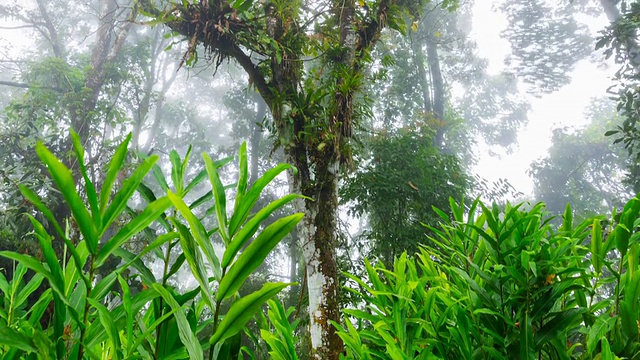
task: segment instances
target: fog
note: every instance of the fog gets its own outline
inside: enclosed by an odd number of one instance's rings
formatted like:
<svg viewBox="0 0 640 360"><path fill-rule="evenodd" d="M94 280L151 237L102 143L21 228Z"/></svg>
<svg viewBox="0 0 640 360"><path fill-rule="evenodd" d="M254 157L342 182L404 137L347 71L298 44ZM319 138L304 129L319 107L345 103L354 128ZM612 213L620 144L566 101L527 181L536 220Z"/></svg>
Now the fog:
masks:
<svg viewBox="0 0 640 360"><path fill-rule="evenodd" d="M191 315L211 320L196 337L216 337L220 310L227 311L240 295L255 294L266 284L295 283L279 293L278 297L302 322L295 347L320 358L337 359L336 336L327 324L340 320L340 309L362 307L366 302L342 290L341 285L366 287L357 280L366 278L365 258L390 267L405 250L411 257L425 244L441 251L439 225L471 218L476 198L499 212L515 204L566 220L565 206L570 203L576 223L599 214L603 220L640 190L637 143L639 49L631 4L620 0L476 0L409 2L358 0L339 6L330 1L256 1L0 0L0 250L33 256L54 270L50 254L41 248L45 232L52 236L52 252L63 265L78 257L69 247L88 246L87 289L105 279L112 281L92 308L121 306L123 289L130 285L132 294L169 289L182 308L193 306ZM0 267L8 280L15 274L16 255L1 258ZM80 358L84 349L85 328L69 329L79 340ZM251 345L246 337L241 341L255 352L269 340ZM260 321L247 325L257 334ZM166 305L153 316L168 315ZM182 327L179 340L188 343ZM232 268L243 261L247 269Z"/></svg>

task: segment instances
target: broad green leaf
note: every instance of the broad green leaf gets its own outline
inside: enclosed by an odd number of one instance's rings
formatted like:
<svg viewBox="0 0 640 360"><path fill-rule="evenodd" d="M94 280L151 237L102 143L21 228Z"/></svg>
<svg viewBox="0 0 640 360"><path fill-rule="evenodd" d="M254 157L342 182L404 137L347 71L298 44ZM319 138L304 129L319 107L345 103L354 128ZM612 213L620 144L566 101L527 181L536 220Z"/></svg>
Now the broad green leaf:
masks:
<svg viewBox="0 0 640 360"><path fill-rule="evenodd" d="M133 332L133 314L132 309L130 288L125 278L118 274L118 281L122 290L121 301L122 299L122 308L125 315L126 321L126 325L125 332L127 337L125 338L130 340L134 339Z"/></svg>
<svg viewBox="0 0 640 360"><path fill-rule="evenodd" d="M215 309L211 292L206 267L202 258L200 250L196 242L185 226L175 219L171 218L174 225L180 232L180 242L183 252L182 254L186 260L191 270L191 273L198 283L203 293L203 298L211 310Z"/></svg>
<svg viewBox="0 0 640 360"><path fill-rule="evenodd" d="M565 208L565 212L564 212L562 225L560 231L565 232L563 233L570 234L573 230L573 212L569 203L567 203Z"/></svg>
<svg viewBox="0 0 640 360"><path fill-rule="evenodd" d="M184 179L182 169L182 162L179 155L175 150L171 150L170 155L170 161L172 166L171 171L171 176L175 191L178 195L183 195L183 191ZM190 146L189 151L190 153L191 148Z"/></svg>
<svg viewBox="0 0 640 360"><path fill-rule="evenodd" d="M165 196L147 205L143 211L140 214L121 229L110 239L102 247L96 259L96 266L98 267L102 266L114 250L120 247L135 235L148 226L170 207L171 203L170 199Z"/></svg>
<svg viewBox="0 0 640 360"><path fill-rule="evenodd" d="M611 350L610 345L606 337L602 337L602 343L600 356L600 360L612 360L617 359L617 358Z"/></svg>
<svg viewBox="0 0 640 360"><path fill-rule="evenodd" d="M144 178L158 159L158 156L154 155L143 161L133 173L131 176L124 180L121 188L115 195L104 213L102 227L102 232L98 235L102 236L104 233L115 220L123 211L126 207L128 202L138 188Z"/></svg>
<svg viewBox="0 0 640 360"><path fill-rule="evenodd" d="M82 174L85 183L87 194L87 198L90 205L92 215L96 224L101 224L101 212L99 207L97 194L94 185L91 181L88 175L84 162L84 149L80 139L76 132L71 129L70 131L74 149L81 174Z"/></svg>
<svg viewBox="0 0 640 360"><path fill-rule="evenodd" d="M226 275L221 279L216 297L218 302L224 299L231 297L240 287L251 273L262 264L266 257L277 245L298 223L303 218L304 214L297 213L278 220L265 228L237 259L230 268Z"/></svg>
<svg viewBox="0 0 640 360"><path fill-rule="evenodd" d="M587 354L593 354L599 341L604 337L610 329L612 324L613 324L611 320L615 321L617 319L608 317L606 319L603 317L598 317L595 322L593 326L590 327L586 342L587 350Z"/></svg>
<svg viewBox="0 0 640 360"><path fill-rule="evenodd" d="M602 231L600 222L597 218L593 221L591 241L592 262L596 276L600 276L603 263L604 255L602 245L603 240L602 237Z"/></svg>
<svg viewBox="0 0 640 360"><path fill-rule="evenodd" d="M121 170L125 161L128 149L128 145L133 134L129 133L122 143L119 145L110 161L109 166L100 191L100 213L104 214L107 208L107 205L109 201L113 185L116 179L118 174Z"/></svg>
<svg viewBox="0 0 640 360"><path fill-rule="evenodd" d="M243 198L241 203L238 205L229 221L229 235L232 237L248 217L253 207L258 200L264 188L277 176L284 171L291 168L291 166L287 164L281 164L269 170L261 177L256 180L251 186Z"/></svg>
<svg viewBox="0 0 640 360"><path fill-rule="evenodd" d="M210 344L214 345L225 340L239 332L261 307L264 303L290 284L283 283L266 283L261 289L235 301L222 320L210 340Z"/></svg>
<svg viewBox="0 0 640 360"><path fill-rule="evenodd" d="M13 329L6 326L7 325L0 324L0 344L8 346L10 348L14 348L22 350L28 352L37 352L38 350L31 338Z"/></svg>
<svg viewBox="0 0 640 360"><path fill-rule="evenodd" d="M179 331L179 336L183 344L184 344L191 359L198 360L203 360L203 350L195 334L191 329L183 308L178 303L170 293L165 288L158 284L152 284L153 289L160 294L164 300L172 309L176 311L174 315Z"/></svg>
<svg viewBox="0 0 640 360"><path fill-rule="evenodd" d="M44 293L42 293L36 303L32 305L28 312L29 316L29 323L33 326L40 323L42 317L46 311L50 304L53 299L52 293L51 289L46 289Z"/></svg>
<svg viewBox="0 0 640 360"><path fill-rule="evenodd" d="M121 350L119 332L109 312L106 307L99 302L91 298L86 299L93 308L97 309L100 322L105 329L107 333L108 337L112 344L113 350L110 354L111 354L111 358L116 360L120 358L121 354Z"/></svg>
<svg viewBox="0 0 640 360"><path fill-rule="evenodd" d="M204 180L207 178L207 174L206 169L202 169L193 179L189 184L185 187L183 196L187 195L194 187L198 185ZM187 170L182 170L185 171Z"/></svg>
<svg viewBox="0 0 640 360"><path fill-rule="evenodd" d="M54 227L61 238L65 238L65 233L60 226L52 212L49 210L36 193L24 185L20 184L19 188L24 197L36 207L47 219Z"/></svg>
<svg viewBox="0 0 640 360"><path fill-rule="evenodd" d="M575 308L557 313L550 314L550 318L535 334L535 347L537 351L540 351L541 347L559 336L560 334L565 333L571 328L576 326L580 321L583 313L587 311L586 309Z"/></svg>
<svg viewBox="0 0 640 360"><path fill-rule="evenodd" d="M248 171L247 150L247 146L246 142L243 142L240 148L239 155L239 179L238 177L236 196L234 208L234 212L238 210L239 205L240 205L245 194L248 186ZM230 232L229 236L234 236Z"/></svg>
<svg viewBox="0 0 640 360"><path fill-rule="evenodd" d="M214 163L206 153L203 153L203 157L205 162L205 166L212 186L212 190L214 197L216 214L218 221L219 232L225 244L229 244L229 233L227 232L227 228L226 199L225 191Z"/></svg>
<svg viewBox="0 0 640 360"><path fill-rule="evenodd" d="M200 221L191 211L184 202L182 198L171 192L168 192L168 196L174 205L185 219L186 219L188 223L194 238L203 251L208 262L214 273L215 278L219 281L222 272L219 259L214 250L212 243L206 234L204 227Z"/></svg>
<svg viewBox="0 0 640 360"><path fill-rule="evenodd" d="M38 142L36 146L36 151L39 157L48 168L53 180L56 184L61 192L72 213L78 227L87 243L88 248L91 254L97 254L99 237L93 220L77 192L73 177L70 170L47 149L42 143Z"/></svg>
<svg viewBox="0 0 640 360"><path fill-rule="evenodd" d="M272 202L262 209L243 226L232 239L225 251L222 262L222 267L227 268L240 249L255 233L259 228L261 223L265 220L275 211L281 208L286 204L295 199L301 197L298 195L290 194Z"/></svg>

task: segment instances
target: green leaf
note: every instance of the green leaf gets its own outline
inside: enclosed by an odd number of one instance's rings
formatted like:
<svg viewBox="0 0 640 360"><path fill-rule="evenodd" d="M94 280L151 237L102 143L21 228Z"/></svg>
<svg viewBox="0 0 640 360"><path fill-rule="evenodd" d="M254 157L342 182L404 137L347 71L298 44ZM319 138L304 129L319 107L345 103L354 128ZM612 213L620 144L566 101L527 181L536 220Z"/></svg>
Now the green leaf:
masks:
<svg viewBox="0 0 640 360"><path fill-rule="evenodd" d="M115 249L119 248L130 239L152 223L155 220L171 206L171 200L166 196L165 196L147 205L143 211L140 214L121 229L110 239L102 247L96 259L96 266L100 268L104 263Z"/></svg>
<svg viewBox="0 0 640 360"><path fill-rule="evenodd" d="M524 311L521 318L520 325L520 359L525 360L535 360L535 353L533 333L531 319L527 311Z"/></svg>
<svg viewBox="0 0 640 360"><path fill-rule="evenodd" d="M601 225L599 219L594 219L592 228L591 241L592 262L594 269L596 275L599 276L601 273L601 268L602 270L604 256L602 244L603 242Z"/></svg>
<svg viewBox="0 0 640 360"><path fill-rule="evenodd" d="M211 183L214 196L216 214L218 221L219 232L225 244L229 244L229 234L227 231L226 197L225 191L216 168L210 157L205 153L202 154L205 162L205 166Z"/></svg>
<svg viewBox="0 0 640 360"><path fill-rule="evenodd" d="M203 298L211 310L215 309L213 302L213 297L211 293L206 267L202 258L200 250L197 245L196 241L194 241L193 237L185 226L175 219L171 218L174 225L180 233L180 241L183 252L182 254L186 260L191 270L191 273L198 283L203 293Z"/></svg>
<svg viewBox="0 0 640 360"><path fill-rule="evenodd" d="M227 273L220 282L216 298L218 302L224 299L231 297L240 287L251 273L262 264L266 257L272 250L298 223L303 218L304 214L297 213L278 220L266 227L235 261Z"/></svg>
<svg viewBox="0 0 640 360"><path fill-rule="evenodd" d="M598 317L595 323L590 327L586 342L587 350L587 354L593 354L599 341L607 334L616 319L608 317L606 320L604 317Z"/></svg>
<svg viewBox="0 0 640 360"><path fill-rule="evenodd" d="M76 191L76 187L70 170L59 160L39 141L36 145L36 152L40 158L47 167L54 181L61 192L71 211L79 229L87 243L90 254L97 254L99 237L93 220Z"/></svg>
<svg viewBox="0 0 640 360"><path fill-rule="evenodd" d="M222 272L220 266L220 262L211 242L206 234L204 227L200 221L191 211L184 202L182 198L171 192L168 192L168 196L174 205L189 224L192 234L199 246L203 251L214 273L215 278L219 281Z"/></svg>
<svg viewBox="0 0 640 360"><path fill-rule="evenodd" d="M92 214L94 219L97 224L101 224L101 212L98 203L98 199L97 195L96 190L87 173L86 168L84 162L84 149L82 145L79 137L76 132L71 129L70 132L80 171L83 177L85 183L87 194L87 198L89 202Z"/></svg>
<svg viewBox="0 0 640 360"><path fill-rule="evenodd" d="M259 228L260 224L270 216L275 211L281 208L286 204L295 199L301 197L300 195L290 194L272 202L261 210L247 222L233 238L227 247L224 254L221 266L226 267L229 265L240 249L255 233Z"/></svg>
<svg viewBox="0 0 640 360"><path fill-rule="evenodd" d="M108 337L112 344L113 351L110 354L112 359L120 359L121 353L120 339L118 330L115 325L115 323L111 317L109 312L106 307L101 304L97 301L91 298L87 298L87 300L91 306L98 310L98 314L100 322L105 329L107 333Z"/></svg>
<svg viewBox="0 0 640 360"><path fill-rule="evenodd" d="M291 168L291 166L287 164L281 164L267 171L263 176L258 179L251 186L243 198L242 202L237 208L229 221L229 235L232 237L248 217L253 207L258 200L262 191L274 178L287 169Z"/></svg>
<svg viewBox="0 0 640 360"><path fill-rule="evenodd" d="M247 149L247 145L244 141L240 148L239 155L239 179L238 177L236 196L234 208L234 213L238 208L246 192L248 184L248 172ZM234 236L230 232L229 236Z"/></svg>
<svg viewBox="0 0 640 360"><path fill-rule="evenodd" d="M131 176L124 180L121 189L116 193L107 209L106 210L103 217L102 232L98 235L102 236L113 222L123 211L126 207L129 200L138 188L144 178L158 159L158 156L154 155L143 161L133 173Z"/></svg>
<svg viewBox="0 0 640 360"><path fill-rule="evenodd" d="M266 283L261 289L234 302L229 310L218 326L216 331L210 339L210 344L214 345L225 340L239 332L261 307L265 302L274 296L290 284L280 283Z"/></svg>
<svg viewBox="0 0 640 360"><path fill-rule="evenodd" d="M602 337L602 344L601 351L600 356L601 354L600 360L612 360L617 359L617 358L611 350L610 345L606 337Z"/></svg>
<svg viewBox="0 0 640 360"><path fill-rule="evenodd" d="M206 169L202 169L193 179L189 184L185 187L183 196L187 195L195 186L199 185L203 180L207 178L207 174ZM182 170L185 171L187 170Z"/></svg>
<svg viewBox="0 0 640 360"><path fill-rule="evenodd" d="M563 222L560 231L565 232L563 233L569 234L572 232L573 228L573 213L571 207L569 203L567 203L565 209L565 211L563 217Z"/></svg>
<svg viewBox="0 0 640 360"><path fill-rule="evenodd" d="M108 204L113 186L119 172L122 168L127 155L128 147L132 135L130 132L123 142L118 146L110 162L100 193L100 213L104 214Z"/></svg>
<svg viewBox="0 0 640 360"><path fill-rule="evenodd" d="M199 360L203 360L203 350L198 340L193 331L192 331L183 309L173 297L165 288L158 284L152 284L153 289L160 294L160 295L175 312L174 317L178 327L180 339L185 346L189 355L190 359Z"/></svg>
<svg viewBox="0 0 640 360"><path fill-rule="evenodd" d="M182 169L182 162L179 155L175 150L171 150L170 155L170 161L172 165L171 174L172 181L175 189L176 193L182 195L184 181ZM189 152L191 148L190 146Z"/></svg>
<svg viewBox="0 0 640 360"><path fill-rule="evenodd" d="M25 335L13 329L6 326L7 325L0 324L0 344L8 346L10 348L14 348L22 350L28 352L37 352L38 350L32 340L32 337L25 336Z"/></svg>
<svg viewBox="0 0 640 360"><path fill-rule="evenodd" d="M559 336L560 334L565 332L569 329L575 327L576 323L580 322L583 313L584 313L588 310L586 309L575 308L560 312L549 314L551 318L535 333L535 347L537 351L540 351L541 347Z"/></svg>

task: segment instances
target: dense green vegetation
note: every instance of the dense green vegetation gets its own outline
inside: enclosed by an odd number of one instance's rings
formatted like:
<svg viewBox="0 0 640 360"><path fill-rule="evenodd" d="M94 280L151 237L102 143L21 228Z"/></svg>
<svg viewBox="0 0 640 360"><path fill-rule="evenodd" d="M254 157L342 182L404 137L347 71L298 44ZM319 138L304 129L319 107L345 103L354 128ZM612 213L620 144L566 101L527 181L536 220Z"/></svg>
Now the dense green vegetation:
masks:
<svg viewBox="0 0 640 360"><path fill-rule="evenodd" d="M640 359L640 197L639 106L640 2L633 0L490 0L505 27L496 31L509 49L502 60L487 54L485 33L474 33L481 1L377 0L183 0L37 0L0 4L0 198L0 359L389 359L614 359ZM555 110L561 126L550 131L548 151L526 166L534 188L527 195L499 176L486 180L475 172L485 156L517 151L522 127L535 118L534 99L558 92L572 82L573 70L586 62L603 68L619 66L606 100L605 89L586 107L582 126L564 126L564 103Z"/></svg>
<svg viewBox="0 0 640 360"><path fill-rule="evenodd" d="M205 169L189 181L185 178L190 152L182 160L175 151L171 155L171 189L152 156L142 161L111 195L111 189L124 163L130 138L126 137L110 162L105 182L99 190L86 175L84 161L78 163L86 187L86 205L78 193L70 171L41 143L35 149L73 214L74 222L60 226L34 190L22 185L21 192L57 230L49 235L40 221L28 214L41 250L33 256L3 250L0 255L16 261L11 281L0 273L0 349L4 359L162 358L231 359L245 354L252 357L262 349L272 359L297 359L295 330L299 321L288 322L295 308L286 309L276 300L270 300L289 284L268 282L259 290L240 294L239 289L280 241L298 224L303 214L285 216L260 229L261 222L298 195L286 195L254 213L254 207L266 185L289 166L279 165L248 185L246 147L241 147L233 213L227 213L227 197L217 169L230 161L214 162L204 153ZM347 290L356 294L355 306L344 309L344 323L332 322L346 347L343 357L351 359L391 358L396 359L461 359L494 358L545 359L640 358L640 238L639 233L640 198L635 197L610 218L600 215L575 224L571 207L567 205L559 226L553 226L541 202L526 210L526 204L487 207L479 200L466 204L449 199L451 216L434 206L433 210L440 218L440 226L430 226L429 243L414 254L401 253L389 267L364 260L366 277L348 275ZM153 240L136 255L125 249L127 243L153 225L160 227ZM181 291L172 280L185 261L198 284L193 290ZM213 189L188 205L183 199L197 184L208 179ZM141 180L151 171L166 193L158 197ZM102 279L96 274L112 255L121 259L120 265ZM209 203L204 217L215 216L221 225L210 230L194 212ZM163 261L163 270L159 277L142 260L152 253ZM126 206L136 191L149 203L139 213ZM129 219L110 237L104 233L126 211ZM76 134L72 133L76 157L81 160L86 156ZM53 240L64 242L63 258L59 258L51 245ZM255 347L242 346L243 329L255 342ZM259 312L257 334L245 326ZM48 289L34 301L32 294L45 282ZM210 238L217 236L224 249L216 251ZM173 260L171 250L179 244L183 251ZM83 235L81 241L73 242L75 230ZM267 317L260 310L267 301Z"/></svg>

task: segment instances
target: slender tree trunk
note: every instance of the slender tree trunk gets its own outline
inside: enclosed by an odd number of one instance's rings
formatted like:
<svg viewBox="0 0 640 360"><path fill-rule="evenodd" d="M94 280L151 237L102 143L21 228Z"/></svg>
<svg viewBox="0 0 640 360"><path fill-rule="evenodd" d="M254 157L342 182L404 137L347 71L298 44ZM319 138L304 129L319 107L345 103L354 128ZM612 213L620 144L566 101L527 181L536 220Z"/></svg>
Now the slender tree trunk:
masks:
<svg viewBox="0 0 640 360"><path fill-rule="evenodd" d="M438 53L437 49L437 45L430 36L426 36L426 41L427 53L433 88L433 116L436 121L436 135L434 141L434 145L440 148L442 148L444 144L444 135L445 125L444 121L445 109L445 105L444 82L440 66Z"/></svg>
<svg viewBox="0 0 640 360"><path fill-rule="evenodd" d="M412 36L411 41L411 47L414 61L418 75L418 81L420 84L422 90L423 104L423 110L426 115L430 115L433 110L431 99L430 88L429 84L430 80L427 74L425 67L425 63L422 47L418 39L417 39Z"/></svg>

